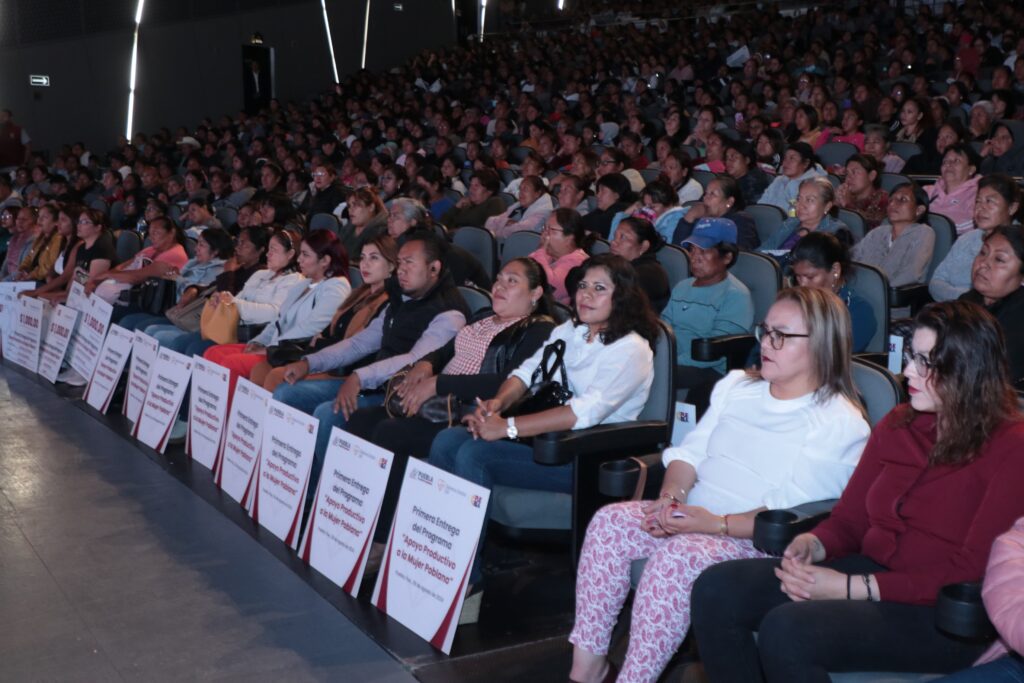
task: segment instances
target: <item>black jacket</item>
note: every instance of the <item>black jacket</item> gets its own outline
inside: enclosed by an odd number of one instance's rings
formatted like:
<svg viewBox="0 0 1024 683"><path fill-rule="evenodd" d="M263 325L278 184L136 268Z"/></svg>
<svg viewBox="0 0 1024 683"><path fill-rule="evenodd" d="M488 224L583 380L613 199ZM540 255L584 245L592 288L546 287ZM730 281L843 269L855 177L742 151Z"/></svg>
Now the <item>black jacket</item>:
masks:
<svg viewBox="0 0 1024 683"><path fill-rule="evenodd" d="M421 359L430 362L437 377L437 395L455 394L463 403L471 403L478 397L494 397L500 386L512 371L532 356L549 337L556 324L549 316L530 316L503 330L493 338L487 350L479 373L472 375L448 375L440 373L455 354L454 340ZM489 312L480 319L492 314Z"/></svg>

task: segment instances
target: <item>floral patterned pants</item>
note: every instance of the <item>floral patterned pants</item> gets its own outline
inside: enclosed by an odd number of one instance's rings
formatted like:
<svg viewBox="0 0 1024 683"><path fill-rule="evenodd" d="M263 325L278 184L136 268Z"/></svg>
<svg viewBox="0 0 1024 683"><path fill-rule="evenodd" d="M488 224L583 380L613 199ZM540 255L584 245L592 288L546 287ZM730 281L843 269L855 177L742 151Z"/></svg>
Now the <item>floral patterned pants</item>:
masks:
<svg viewBox="0 0 1024 683"><path fill-rule="evenodd" d="M617 681L621 683L653 682L657 679L683 640L690 625L690 595L693 584L702 571L713 565L727 560L765 557L748 539L702 534L682 534L657 539L641 528L643 502L628 502L606 506L595 515L589 525L579 564L576 589L576 621L569 641L595 654L607 654L613 629L630 589L630 566L634 560L649 558L634 597L628 652Z"/></svg>

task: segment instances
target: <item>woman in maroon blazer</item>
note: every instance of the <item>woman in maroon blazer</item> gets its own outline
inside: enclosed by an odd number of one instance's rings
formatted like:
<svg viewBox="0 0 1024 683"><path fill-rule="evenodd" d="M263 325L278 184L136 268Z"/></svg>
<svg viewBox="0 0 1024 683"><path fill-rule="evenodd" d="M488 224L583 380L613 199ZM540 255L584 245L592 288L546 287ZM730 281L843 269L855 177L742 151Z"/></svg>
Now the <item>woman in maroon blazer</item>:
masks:
<svg viewBox="0 0 1024 683"><path fill-rule="evenodd" d="M917 316L912 344L905 357L910 403L896 408L876 426L859 464L830 518L792 542L781 559L744 560L720 564L704 572L695 584L692 601L693 625L707 674L712 681L829 681L829 671L891 671L950 672L970 665L985 647L944 636L934 625L934 602L942 585L982 579L992 542L1024 512L1024 427L1008 377L1005 345L997 322L982 308L964 301L929 305Z"/></svg>

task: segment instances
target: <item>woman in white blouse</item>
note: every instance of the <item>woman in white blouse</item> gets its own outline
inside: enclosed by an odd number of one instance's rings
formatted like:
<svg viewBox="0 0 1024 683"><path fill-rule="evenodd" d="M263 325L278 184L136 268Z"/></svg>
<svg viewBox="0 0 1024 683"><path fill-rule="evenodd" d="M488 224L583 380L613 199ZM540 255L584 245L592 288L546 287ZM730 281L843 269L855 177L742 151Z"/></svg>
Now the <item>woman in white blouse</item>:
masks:
<svg viewBox="0 0 1024 683"><path fill-rule="evenodd" d="M853 471L870 431L855 394L850 371L851 325L845 306L832 292L804 287L783 290L757 330L764 364L758 375L735 370L716 384L707 414L678 447L667 449L662 456L667 469L658 500L621 503L603 507L590 523L578 567L575 625L569 640L575 645L571 679L583 683L613 680L622 682L655 681L687 633L690 620L690 593L694 581L705 568L729 560L764 556L750 542L756 513L839 496ZM629 649L617 680L606 657L614 626L630 589L630 564L641 558L649 558L633 602Z"/></svg>
<svg viewBox="0 0 1024 683"><path fill-rule="evenodd" d="M620 256L604 254L593 257L583 264L584 273L575 291L576 316L554 329L544 346L506 378L493 398L481 401L476 412L464 421L467 426L444 430L433 441L428 462L483 486L505 485L564 493L572 490L572 466L552 467L535 464L530 446L515 440L557 430L584 429L598 424L634 421L645 404L653 379L653 350L660 329L631 264ZM560 340L565 342L564 362L572 397L565 405L532 414L506 418L500 415L526 393L536 368L540 365L545 347ZM470 583L476 584L481 580L479 561L481 539ZM468 604L470 610L479 605L478 592Z"/></svg>
<svg viewBox="0 0 1024 683"><path fill-rule="evenodd" d="M315 230L302 239L297 261L302 277L292 285L279 308L279 312L253 340L246 344L228 344L213 346L204 353L204 358L227 368L231 372L232 387L239 376L249 378L254 367L266 359L266 348L288 340L309 340L329 325L335 312L352 290L347 277L348 259L341 241L331 231ZM241 320L250 320L254 309L259 310L264 305L242 300L241 296L232 300L240 308Z"/></svg>

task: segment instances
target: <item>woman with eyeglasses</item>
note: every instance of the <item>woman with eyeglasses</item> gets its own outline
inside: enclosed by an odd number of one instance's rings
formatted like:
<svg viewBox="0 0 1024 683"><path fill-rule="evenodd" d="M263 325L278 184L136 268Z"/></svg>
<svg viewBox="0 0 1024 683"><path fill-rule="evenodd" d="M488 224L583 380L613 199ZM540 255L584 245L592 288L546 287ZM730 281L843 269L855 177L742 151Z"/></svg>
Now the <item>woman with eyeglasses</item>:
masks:
<svg viewBox="0 0 1024 683"><path fill-rule="evenodd" d="M65 302L73 280L84 283L92 279L98 279L109 270L116 259L116 249L112 235L108 229L104 214L96 209L84 209L80 207L64 206L58 215L58 226L64 225L61 230L69 229L74 231L79 240L67 257L59 276L31 292L26 292L24 296L39 296L45 298L52 303Z"/></svg>
<svg viewBox="0 0 1024 683"><path fill-rule="evenodd" d="M982 653L986 644L950 638L935 627L935 600L943 585L981 580L993 541L1024 512L1024 458L1024 426L1008 376L1005 345L996 320L981 307L964 301L928 305L916 318L913 339L905 355L905 375L909 383L910 403L898 406L875 427L858 466L829 518L810 531L795 538L780 559L757 559L721 564L702 573L693 590L693 620L706 673L714 681L830 681L829 671L909 671L940 674L966 667Z"/></svg>
<svg viewBox="0 0 1024 683"><path fill-rule="evenodd" d="M587 249L592 239L585 229L580 214L571 208L561 208L555 210L547 219L541 232L540 247L528 256L543 268L554 299L564 305L569 305L571 299L567 285L567 279L571 271L581 265L588 259Z"/></svg>
<svg viewBox="0 0 1024 683"><path fill-rule="evenodd" d="M589 525L578 568L575 626L569 638L575 647L570 678L583 683L611 680L655 682L688 631L692 582L705 568L731 559L765 557L751 542L754 518L761 510L783 508L839 495L853 472L869 433L850 374L850 321L843 302L823 289L799 287L781 291L762 324L756 328L764 364L758 372L732 371L715 386L709 411L680 445L664 451L665 476L658 499L614 504L599 510ZM617 679L611 677L607 654L618 615L630 590L630 563L643 557L648 559L633 601L629 648Z"/></svg>

